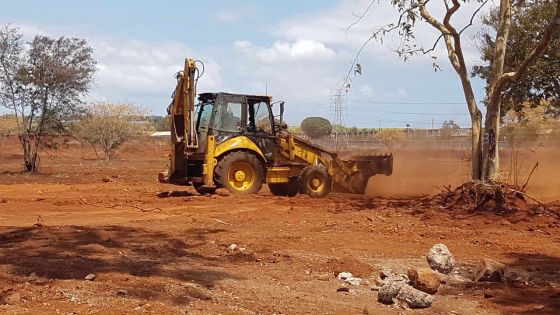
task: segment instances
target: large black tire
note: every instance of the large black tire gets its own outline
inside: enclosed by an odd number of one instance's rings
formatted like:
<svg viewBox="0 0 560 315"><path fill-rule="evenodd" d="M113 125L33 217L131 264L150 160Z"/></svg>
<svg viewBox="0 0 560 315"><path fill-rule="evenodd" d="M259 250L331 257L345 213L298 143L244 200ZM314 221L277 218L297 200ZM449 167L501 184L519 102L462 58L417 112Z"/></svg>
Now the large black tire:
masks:
<svg viewBox="0 0 560 315"><path fill-rule="evenodd" d="M264 170L262 164L256 156L250 153L242 151L238 151L227 154L219 160L215 170L215 180L218 186L226 188L229 191L234 194L255 194L260 190L264 181Z"/></svg>
<svg viewBox="0 0 560 315"><path fill-rule="evenodd" d="M289 182L287 183L273 184L268 184L269 189L272 194L276 196L285 196L292 197L296 196L299 192L300 190L300 186L299 182L297 178L290 178Z"/></svg>
<svg viewBox="0 0 560 315"><path fill-rule="evenodd" d="M324 166L315 165L306 167L302 172L299 180L301 184L302 192L306 194L312 198L320 198L324 197L328 195L332 189L332 180L327 170Z"/></svg>

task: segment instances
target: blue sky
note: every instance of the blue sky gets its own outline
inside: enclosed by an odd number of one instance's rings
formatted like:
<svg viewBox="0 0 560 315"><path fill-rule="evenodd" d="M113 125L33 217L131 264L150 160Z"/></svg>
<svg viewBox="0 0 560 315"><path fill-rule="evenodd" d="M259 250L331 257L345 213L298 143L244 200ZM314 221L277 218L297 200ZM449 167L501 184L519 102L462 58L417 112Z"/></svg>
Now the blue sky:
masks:
<svg viewBox="0 0 560 315"><path fill-rule="evenodd" d="M119 102L130 101L149 108L153 114L164 114L174 87L173 74L179 70L185 57L194 57L205 62L206 72L199 85L199 91L222 91L257 94L264 94L266 86L276 100L286 100L286 115L290 124L295 125L308 116L320 116L333 119L331 91L339 87L357 50L373 29L395 18L395 11L385 4L377 5L363 21L347 32L343 31L368 4L370 0L198 1L114 1L20 0L3 3L0 13L0 24L14 23L29 37L39 33L54 36L74 36L88 39L95 50L98 66L95 85L89 99ZM344 119L347 126L370 127L403 127L408 123L417 128L430 128L432 119L437 128L443 120L453 119L463 126L469 126L468 114L458 79L446 60L443 45L437 51L443 72L433 72L430 57L420 56L405 64L390 50L397 37L388 36L384 43L372 42L359 58L364 74L353 79L353 88L348 92ZM438 35L428 27L419 24L417 37L419 44L429 45ZM477 31L474 27L465 38L466 56L471 65L480 63L470 36ZM457 24L464 24L473 9L467 6L456 18ZM475 80L474 84L478 99L483 99L483 84ZM442 11L434 7L434 15Z"/></svg>

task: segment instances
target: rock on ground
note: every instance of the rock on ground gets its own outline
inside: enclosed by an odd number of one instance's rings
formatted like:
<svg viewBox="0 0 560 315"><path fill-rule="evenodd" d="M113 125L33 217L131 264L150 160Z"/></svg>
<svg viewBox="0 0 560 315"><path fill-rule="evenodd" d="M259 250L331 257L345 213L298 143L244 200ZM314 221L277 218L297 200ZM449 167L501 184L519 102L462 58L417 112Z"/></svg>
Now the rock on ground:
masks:
<svg viewBox="0 0 560 315"><path fill-rule="evenodd" d="M400 289L396 298L399 303L402 303L409 307L414 309L419 308L427 308L431 306L434 300L434 296L416 289L408 285L404 285Z"/></svg>
<svg viewBox="0 0 560 315"><path fill-rule="evenodd" d="M446 274L450 273L454 269L455 265L455 260L452 254L449 250L446 245L440 243L433 246L429 251L427 255L427 261L429 265L432 269L440 272Z"/></svg>
<svg viewBox="0 0 560 315"><path fill-rule="evenodd" d="M440 278L436 272L429 268L413 268L408 271L407 275L410 280L410 285L414 288L430 294L436 294L440 286Z"/></svg>
<svg viewBox="0 0 560 315"><path fill-rule="evenodd" d="M475 273L474 280L475 281L501 282L504 276L504 270L506 265L497 261L487 258L483 258L478 265Z"/></svg>
<svg viewBox="0 0 560 315"><path fill-rule="evenodd" d="M352 273L348 272L342 272L337 275L337 279L342 280L343 280L348 283L355 286L359 286L361 283L362 279L360 278L354 277Z"/></svg>
<svg viewBox="0 0 560 315"><path fill-rule="evenodd" d="M230 192L227 189L223 188L219 188L217 189L216 189L215 193L219 196L225 197L230 196Z"/></svg>
<svg viewBox="0 0 560 315"><path fill-rule="evenodd" d="M378 301L385 304L390 304L394 303L394 299L398 294L401 288L407 284L409 280L406 275L395 275L387 277L383 281L383 285L379 288L378 295Z"/></svg>
<svg viewBox="0 0 560 315"><path fill-rule="evenodd" d="M89 281L93 281L96 277L96 275L94 274L90 274L86 275L84 279Z"/></svg>

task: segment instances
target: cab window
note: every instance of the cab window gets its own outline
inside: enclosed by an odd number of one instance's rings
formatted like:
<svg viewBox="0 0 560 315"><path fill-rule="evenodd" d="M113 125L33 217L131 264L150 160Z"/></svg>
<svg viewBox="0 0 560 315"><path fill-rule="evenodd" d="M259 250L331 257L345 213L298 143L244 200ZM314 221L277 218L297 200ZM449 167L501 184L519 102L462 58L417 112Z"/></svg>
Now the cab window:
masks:
<svg viewBox="0 0 560 315"><path fill-rule="evenodd" d="M259 102L254 104L253 103L254 112L254 116L255 126L256 132L261 132L272 133L273 128L272 127L272 123L270 117L269 108L267 103L263 102Z"/></svg>
<svg viewBox="0 0 560 315"><path fill-rule="evenodd" d="M229 132L242 132L242 123L241 119L242 115L242 102L231 102L227 101L217 105L215 111L214 119L212 128L218 131Z"/></svg>

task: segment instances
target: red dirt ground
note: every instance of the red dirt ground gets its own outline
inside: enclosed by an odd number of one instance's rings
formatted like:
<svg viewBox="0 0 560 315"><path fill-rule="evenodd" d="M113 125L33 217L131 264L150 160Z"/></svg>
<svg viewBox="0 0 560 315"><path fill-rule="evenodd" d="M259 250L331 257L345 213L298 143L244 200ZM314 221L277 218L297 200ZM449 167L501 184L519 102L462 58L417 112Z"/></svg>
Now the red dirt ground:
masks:
<svg viewBox="0 0 560 315"><path fill-rule="evenodd" d="M450 209L410 207L418 194L438 192L445 185L458 185L468 176L467 152L395 151L395 174L391 177L373 178L367 196L335 194L319 200L300 195L294 198L274 197L264 188L257 196L200 196L189 188L156 183L157 174L166 167L167 146L158 142L145 141L128 144L119 152L118 159L108 164L98 161L90 148L76 144L43 154L40 175L20 174L20 154L15 139L0 139L0 314L182 314L303 314L396 314L404 312L423 314L557 314L560 310L560 221L553 215L535 212L522 212L507 216L490 213L457 213ZM350 292L336 292L344 284L334 276L339 271L350 271L373 284L380 269L425 266L426 251L435 243L445 243L454 254L460 270L469 270L483 257L491 257L523 271L527 281L513 284L497 284L447 281L438 292L432 309L407 311L376 302L377 293L366 284L350 288ZM542 151L526 153L525 168L530 170L532 159L538 159L540 167L530 184L529 194L547 201L560 200L559 152ZM228 251L228 246L234 243L243 250ZM94 281L83 280L90 273L97 275Z"/></svg>

